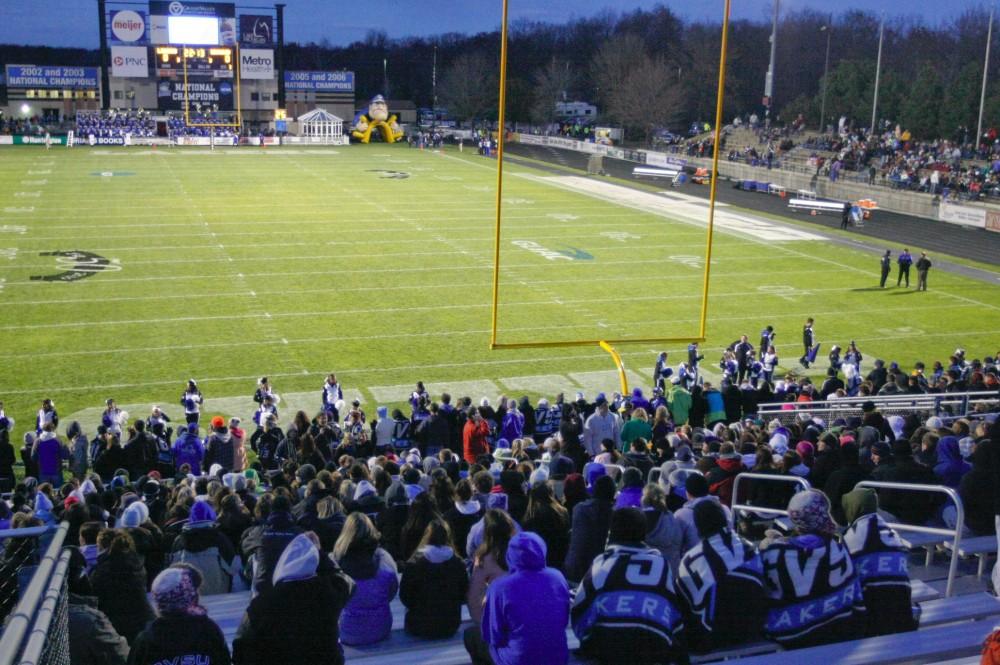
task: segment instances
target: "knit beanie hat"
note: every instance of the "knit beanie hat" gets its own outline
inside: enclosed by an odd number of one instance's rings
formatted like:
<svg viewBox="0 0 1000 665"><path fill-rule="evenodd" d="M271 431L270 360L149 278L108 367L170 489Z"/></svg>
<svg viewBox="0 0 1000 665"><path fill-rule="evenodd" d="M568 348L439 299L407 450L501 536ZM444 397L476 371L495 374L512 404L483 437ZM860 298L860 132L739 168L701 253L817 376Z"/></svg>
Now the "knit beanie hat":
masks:
<svg viewBox="0 0 1000 665"><path fill-rule="evenodd" d="M195 568L186 564L176 564L158 573L151 586L151 592L156 610L159 615L172 614L184 614L203 617L207 611L199 605L199 595L198 590L202 582L201 573Z"/></svg>
<svg viewBox="0 0 1000 665"><path fill-rule="evenodd" d="M789 517L792 523L799 532L832 535L836 534L836 526L830 514L830 504L825 494L817 490L812 489L800 492L793 496L788 505Z"/></svg>
<svg viewBox="0 0 1000 665"><path fill-rule="evenodd" d="M191 524L203 522L215 522L217 515L208 502L204 501L196 501L192 506L190 511L189 522Z"/></svg>

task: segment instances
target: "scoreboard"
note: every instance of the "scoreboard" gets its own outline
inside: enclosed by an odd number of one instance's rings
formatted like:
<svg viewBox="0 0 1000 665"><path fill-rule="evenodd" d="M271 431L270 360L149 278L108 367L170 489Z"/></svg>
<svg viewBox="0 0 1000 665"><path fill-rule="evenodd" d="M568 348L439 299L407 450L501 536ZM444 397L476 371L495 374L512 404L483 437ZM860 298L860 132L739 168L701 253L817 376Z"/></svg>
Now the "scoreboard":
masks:
<svg viewBox="0 0 1000 665"><path fill-rule="evenodd" d="M234 49L230 47L198 47L176 46L156 46L155 51L155 66L158 77L165 78L184 77L185 67L187 77L234 78Z"/></svg>

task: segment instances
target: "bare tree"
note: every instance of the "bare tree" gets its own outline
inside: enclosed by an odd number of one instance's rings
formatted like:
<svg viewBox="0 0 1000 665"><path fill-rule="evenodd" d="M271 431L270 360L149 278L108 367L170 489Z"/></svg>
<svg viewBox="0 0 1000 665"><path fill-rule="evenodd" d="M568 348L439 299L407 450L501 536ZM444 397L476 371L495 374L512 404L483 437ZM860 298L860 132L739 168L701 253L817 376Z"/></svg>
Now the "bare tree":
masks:
<svg viewBox="0 0 1000 665"><path fill-rule="evenodd" d="M553 121L555 117L555 106L558 101L566 101L566 95L573 83L573 75L568 61L560 61L553 58L547 65L536 72L534 78L534 103L531 109L532 120L537 123L548 123Z"/></svg>
<svg viewBox="0 0 1000 665"><path fill-rule="evenodd" d="M498 104L498 77L496 64L481 53L467 53L458 56L444 72L439 87L441 100L454 117L469 121L494 115Z"/></svg>
<svg viewBox="0 0 1000 665"><path fill-rule="evenodd" d="M672 124L682 112L683 93L664 58L642 55L633 59L629 71L614 88L608 100L608 112L632 135L642 134L647 143L656 128Z"/></svg>
<svg viewBox="0 0 1000 665"><path fill-rule="evenodd" d="M591 67L591 76L596 89L598 100L605 108L609 108L616 92L626 79L638 60L646 57L647 50L644 41L637 36L628 33L618 35L606 41L597 52L593 59Z"/></svg>

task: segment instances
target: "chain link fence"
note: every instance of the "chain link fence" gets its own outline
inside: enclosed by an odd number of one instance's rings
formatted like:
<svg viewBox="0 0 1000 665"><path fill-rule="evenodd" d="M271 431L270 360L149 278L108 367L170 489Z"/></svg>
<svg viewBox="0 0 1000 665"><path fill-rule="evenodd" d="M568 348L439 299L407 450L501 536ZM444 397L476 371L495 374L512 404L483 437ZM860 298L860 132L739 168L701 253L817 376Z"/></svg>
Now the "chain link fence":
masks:
<svg viewBox="0 0 1000 665"><path fill-rule="evenodd" d="M42 527L2 531L4 555L0 570L0 587L6 625L0 638L0 665L70 665L68 599L67 583L70 552L62 550L69 524L64 522L57 527Z"/></svg>

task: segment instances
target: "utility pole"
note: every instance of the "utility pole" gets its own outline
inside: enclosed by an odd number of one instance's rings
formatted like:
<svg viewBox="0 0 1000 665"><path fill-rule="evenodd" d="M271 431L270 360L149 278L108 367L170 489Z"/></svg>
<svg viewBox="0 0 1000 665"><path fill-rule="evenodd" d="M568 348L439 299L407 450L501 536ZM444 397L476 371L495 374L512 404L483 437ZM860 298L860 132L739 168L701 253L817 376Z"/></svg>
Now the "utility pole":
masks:
<svg viewBox="0 0 1000 665"><path fill-rule="evenodd" d="M432 129L436 127L436 117L438 104L438 100L436 92L437 68L437 45L435 44L433 48L432 84Z"/></svg>
<svg viewBox="0 0 1000 665"><path fill-rule="evenodd" d="M773 91L776 51L777 31L778 27L779 7L780 0L774 0L772 24L772 32L770 38L770 60L765 81L764 100L764 104L766 108L765 117L770 117L770 112L773 107Z"/></svg>
<svg viewBox="0 0 1000 665"><path fill-rule="evenodd" d="M978 118L976 138L976 149L978 150L981 141L983 117L986 89L990 54L991 44L992 28L994 20L994 15L995 5L991 7L984 61L984 67Z"/></svg>
<svg viewBox="0 0 1000 665"><path fill-rule="evenodd" d="M883 14L880 24L878 49L875 80L871 126L871 132L874 136L876 132L876 121L880 75L880 70L884 36L884 25L885 15Z"/></svg>
<svg viewBox="0 0 1000 665"><path fill-rule="evenodd" d="M825 31L827 36L824 70L820 125L820 132L825 134L825 115L827 98L829 67L830 48L831 44L832 26L832 14L827 24L821 27L819 31Z"/></svg>

